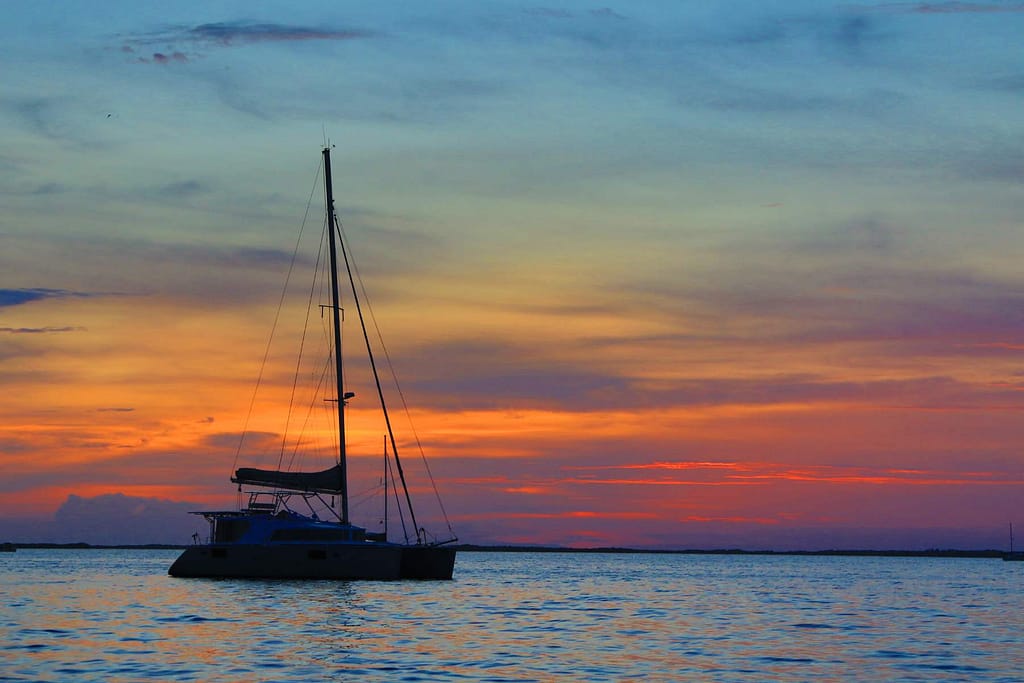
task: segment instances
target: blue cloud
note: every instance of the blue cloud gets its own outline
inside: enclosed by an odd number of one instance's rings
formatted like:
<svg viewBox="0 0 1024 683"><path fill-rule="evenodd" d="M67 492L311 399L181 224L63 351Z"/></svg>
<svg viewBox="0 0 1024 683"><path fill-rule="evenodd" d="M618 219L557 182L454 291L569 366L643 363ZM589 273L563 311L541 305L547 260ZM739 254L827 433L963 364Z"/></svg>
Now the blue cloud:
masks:
<svg viewBox="0 0 1024 683"><path fill-rule="evenodd" d="M62 289L42 288L22 288L18 289L0 289L0 308L15 306L47 299L78 297L89 297L91 294Z"/></svg>
<svg viewBox="0 0 1024 683"><path fill-rule="evenodd" d="M168 30L136 35L127 39L121 49L127 54L135 54L138 46L160 44L174 47L154 54L152 59L138 58L142 62L168 63L172 61L189 62L189 55L182 51L185 45L226 47L242 44L269 42L291 42L317 40L349 40L373 37L373 32L356 29L341 30L319 27L300 26L272 23L256 23L240 21L230 21L199 24L195 26L178 26Z"/></svg>
<svg viewBox="0 0 1024 683"><path fill-rule="evenodd" d="M1024 12L1024 3L979 3L950 1L948 2L904 2L886 3L870 9L874 10L923 14L978 14L1001 13L1015 13Z"/></svg>
<svg viewBox="0 0 1024 683"><path fill-rule="evenodd" d="M207 41L227 45L237 42L251 43L256 42L317 40L345 40L370 37L371 33L359 30L337 30L269 23L227 22L217 22L198 25L185 31L184 35L198 41Z"/></svg>

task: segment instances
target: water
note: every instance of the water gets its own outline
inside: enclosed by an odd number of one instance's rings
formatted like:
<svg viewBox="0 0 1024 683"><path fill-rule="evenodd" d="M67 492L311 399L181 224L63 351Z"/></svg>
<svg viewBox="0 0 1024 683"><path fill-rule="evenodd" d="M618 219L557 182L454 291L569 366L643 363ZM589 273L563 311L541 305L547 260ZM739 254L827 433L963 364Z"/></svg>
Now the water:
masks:
<svg viewBox="0 0 1024 683"><path fill-rule="evenodd" d="M21 550L0 556L0 681L307 681L340 679L370 681L616 681L921 680L1020 681L1024 675L1024 564L985 559L878 558L506 553L460 553L452 582L320 582L172 579L165 574L175 551Z"/></svg>

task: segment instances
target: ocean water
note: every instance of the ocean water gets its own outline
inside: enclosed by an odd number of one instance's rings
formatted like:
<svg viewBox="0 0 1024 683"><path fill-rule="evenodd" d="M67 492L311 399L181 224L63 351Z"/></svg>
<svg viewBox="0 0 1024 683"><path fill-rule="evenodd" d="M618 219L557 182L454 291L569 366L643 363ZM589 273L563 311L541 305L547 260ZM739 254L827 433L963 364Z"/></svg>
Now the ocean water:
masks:
<svg viewBox="0 0 1024 683"><path fill-rule="evenodd" d="M460 553L452 582L314 582L175 579L165 575L176 551L68 550L23 550L0 556L0 681L642 681L851 681L1024 681L1024 564L987 559L876 558L539 553Z"/></svg>

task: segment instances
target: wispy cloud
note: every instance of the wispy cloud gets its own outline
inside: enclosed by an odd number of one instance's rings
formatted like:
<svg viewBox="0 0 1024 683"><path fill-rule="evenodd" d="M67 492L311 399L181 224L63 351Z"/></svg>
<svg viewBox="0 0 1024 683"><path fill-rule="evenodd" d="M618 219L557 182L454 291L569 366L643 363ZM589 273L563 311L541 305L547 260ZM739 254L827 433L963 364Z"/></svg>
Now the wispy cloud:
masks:
<svg viewBox="0 0 1024 683"><path fill-rule="evenodd" d="M212 48L223 48L262 43L274 43L316 41L343 41L369 38L373 36L372 32L364 30L239 21L226 21L187 26L177 26L164 30L126 37L120 49L124 54L134 56L137 62L158 64L185 63L200 55L201 50ZM160 50L150 52L154 46L162 46Z"/></svg>
<svg viewBox="0 0 1024 683"><path fill-rule="evenodd" d="M183 53L179 51L175 51L168 55L160 52L153 53L152 57L152 61L156 63L163 64L174 62L179 62L183 63L188 61L188 57ZM147 61L144 57L141 61Z"/></svg>
<svg viewBox="0 0 1024 683"><path fill-rule="evenodd" d="M573 510L560 512L490 512L461 515L455 519L460 520L518 519L608 519L631 520L653 520L658 518L657 513L645 512L597 511L590 510Z"/></svg>
<svg viewBox="0 0 1024 683"><path fill-rule="evenodd" d="M0 289L0 308L16 306L49 299L78 298L86 298L98 295L94 293L78 292L64 289L42 288L22 288L18 289Z"/></svg>
<svg viewBox="0 0 1024 683"><path fill-rule="evenodd" d="M1024 152L1013 150L998 150L990 154L968 159L959 164L956 169L963 177L974 180L1020 183L1024 178Z"/></svg>
<svg viewBox="0 0 1024 683"><path fill-rule="evenodd" d="M169 183L159 187L151 192L164 199L179 200L194 196L208 191L208 187L200 181L193 179Z"/></svg>
<svg viewBox="0 0 1024 683"><path fill-rule="evenodd" d="M1024 12L1024 3L986 3L952 2L919 3L900 2L896 3L888 3L864 8L877 11L902 12L920 14L981 14L1004 13L1019 13Z"/></svg>
<svg viewBox="0 0 1024 683"><path fill-rule="evenodd" d="M965 345L1011 343L1024 338L1024 322L1019 313L1024 302L1021 284L1014 279L966 270L956 266L908 267L900 256L915 245L901 241L899 232L879 219L850 223L847 229L830 237L822 235L798 244L757 245L767 253L742 255L735 246L731 250L734 265L716 265L717 285L689 282L667 285L667 277L649 287L636 283L622 283L617 292L631 292L633 306L644 305L651 315L678 315L686 321L702 317L702 328L719 330L717 341L724 344L733 333L750 341L752 333L765 343L835 343L882 344L890 357L914 357L962 353ZM785 254L801 254L801 259L787 263L784 273L774 259ZM733 322L738 320L748 321L741 331ZM754 332L748 325L751 320L760 320Z"/></svg>
<svg viewBox="0 0 1024 683"><path fill-rule="evenodd" d="M0 327L0 333L19 334L46 334L79 331L86 329L83 327L65 326L63 327L21 327L17 328L9 327Z"/></svg>
<svg viewBox="0 0 1024 683"><path fill-rule="evenodd" d="M303 41L312 40L348 40L366 38L372 36L371 32L355 29L336 29L268 23L253 23L237 21L201 24L183 31L182 36L198 42L211 42L226 46L239 43Z"/></svg>
<svg viewBox="0 0 1024 683"><path fill-rule="evenodd" d="M835 465L797 465L781 463L658 461L656 462L594 467L582 466L567 468L573 470L618 470L667 473L663 478L614 479L615 484L660 485L702 485L732 483L742 485L756 482L765 483L775 480L847 484L946 486L955 485L998 485L1017 486L1024 482L1017 479L1007 479L1003 472L987 471L953 471L899 468L881 468ZM581 484L604 484L609 480L598 478L582 478L569 480ZM705 476L680 479L673 472L704 472Z"/></svg>
<svg viewBox="0 0 1024 683"><path fill-rule="evenodd" d="M71 94L63 94L55 96L47 94L25 97L0 98L0 110L8 114L22 125L28 132L45 139L72 145L77 148L94 150L102 147L102 143L97 136L89 134L82 129L81 121L76 118L76 113L82 108L82 100Z"/></svg>

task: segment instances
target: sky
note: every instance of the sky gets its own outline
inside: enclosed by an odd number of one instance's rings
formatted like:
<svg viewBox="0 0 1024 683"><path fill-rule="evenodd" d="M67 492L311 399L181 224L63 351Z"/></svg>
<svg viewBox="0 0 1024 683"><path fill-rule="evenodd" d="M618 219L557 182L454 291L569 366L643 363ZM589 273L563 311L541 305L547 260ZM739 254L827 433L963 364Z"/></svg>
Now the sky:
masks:
<svg viewBox="0 0 1024 683"><path fill-rule="evenodd" d="M324 139L331 143L336 203L415 428L398 437L418 473L417 437L455 533L462 542L668 548L1004 548L1010 522L1024 530L1024 50L1024 2L437 2L433 3L269 2L84 3L13 0L2 5L0 51L0 541L184 542L205 524L184 511L235 506L234 466L257 466L284 438L293 361L274 354L261 366L300 228L314 233L321 219L317 176ZM373 487L383 446L369 401L349 409L353 487ZM377 513L363 504L355 515L370 527ZM437 510L420 520L445 535ZM433 499L421 476L413 494ZM257 377L267 401L253 401Z"/></svg>

